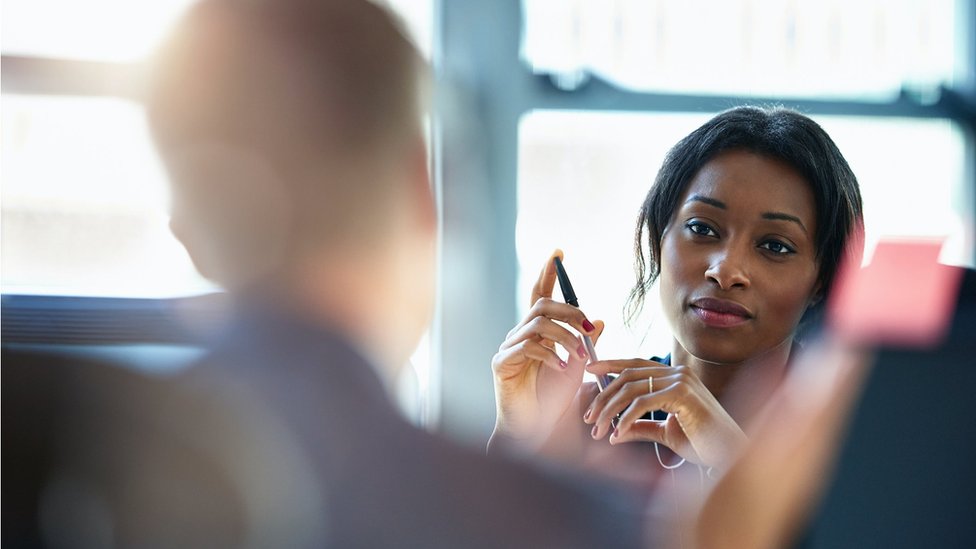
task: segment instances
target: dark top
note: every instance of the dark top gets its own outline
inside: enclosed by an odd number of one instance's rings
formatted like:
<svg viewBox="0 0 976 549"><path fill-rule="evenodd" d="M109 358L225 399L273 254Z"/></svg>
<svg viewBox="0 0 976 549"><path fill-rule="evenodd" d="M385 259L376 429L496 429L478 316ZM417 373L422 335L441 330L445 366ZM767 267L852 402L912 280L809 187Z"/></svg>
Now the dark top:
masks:
<svg viewBox="0 0 976 549"><path fill-rule="evenodd" d="M969 269L965 274L948 338L932 349L912 349L889 345L880 350L841 446L834 477L826 480L825 497L795 546L809 548L912 548L925 547L954 548L973 547L976 540L976 424L971 417L976 378L976 271Z"/></svg>
<svg viewBox="0 0 976 549"><path fill-rule="evenodd" d="M344 339L328 329L268 308L248 311L204 360L174 379L157 379L102 364L59 364L53 357L4 355L4 545L41 546L67 540L70 544L156 547L485 547L637 547L642 542L646 497L610 484L485 455L416 428L392 405L376 372Z"/></svg>
<svg viewBox="0 0 976 549"><path fill-rule="evenodd" d="M651 419L661 421L666 421L667 419L668 413L662 410L656 410L649 413L642 417L642 419ZM652 356L651 360L667 366L671 366L671 355L669 354L663 357Z"/></svg>

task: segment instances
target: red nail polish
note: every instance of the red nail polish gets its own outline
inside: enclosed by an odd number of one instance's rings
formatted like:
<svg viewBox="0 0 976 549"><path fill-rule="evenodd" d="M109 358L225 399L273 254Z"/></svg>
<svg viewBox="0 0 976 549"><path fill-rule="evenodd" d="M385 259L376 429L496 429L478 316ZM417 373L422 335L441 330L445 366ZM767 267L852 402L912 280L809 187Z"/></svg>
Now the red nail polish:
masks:
<svg viewBox="0 0 976 549"><path fill-rule="evenodd" d="M585 347L582 345L578 347L577 352L580 358L586 358L587 356Z"/></svg>
<svg viewBox="0 0 976 549"><path fill-rule="evenodd" d="M560 361L559 364L562 369L566 369L568 366L568 364L564 361Z"/></svg>
<svg viewBox="0 0 976 549"><path fill-rule="evenodd" d="M588 420L592 412L592 409L587 409L583 417L583 420L586 421Z"/></svg>
<svg viewBox="0 0 976 549"><path fill-rule="evenodd" d="M592 438L596 439L598 436L599 426L595 425L591 431Z"/></svg>
<svg viewBox="0 0 976 549"><path fill-rule="evenodd" d="M588 332L592 332L595 330L595 326L587 319L585 319L582 323L583 328Z"/></svg>

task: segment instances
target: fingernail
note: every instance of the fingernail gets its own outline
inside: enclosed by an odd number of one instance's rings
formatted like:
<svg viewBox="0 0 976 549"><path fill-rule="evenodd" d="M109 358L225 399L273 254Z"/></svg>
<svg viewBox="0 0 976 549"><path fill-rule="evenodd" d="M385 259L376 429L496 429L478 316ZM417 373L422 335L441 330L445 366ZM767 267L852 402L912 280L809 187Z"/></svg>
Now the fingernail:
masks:
<svg viewBox="0 0 976 549"><path fill-rule="evenodd" d="M568 364L564 361L560 360L559 364L562 369L566 369L568 366Z"/></svg>
<svg viewBox="0 0 976 549"><path fill-rule="evenodd" d="M592 332L595 330L595 326L587 319L585 319L582 323L583 328L588 332Z"/></svg>
<svg viewBox="0 0 976 549"><path fill-rule="evenodd" d="M577 348L577 354L578 354L580 358L586 358L586 355L587 356L585 347L582 345Z"/></svg>
<svg viewBox="0 0 976 549"><path fill-rule="evenodd" d="M615 439L617 438L619 434L619 430L615 427L612 433L610 438Z"/></svg>
<svg viewBox="0 0 976 549"><path fill-rule="evenodd" d="M583 416L583 420L586 421L588 420L592 412L592 409L587 409Z"/></svg>
<svg viewBox="0 0 976 549"><path fill-rule="evenodd" d="M592 438L596 439L598 438L599 426L595 425L591 431L591 434Z"/></svg>

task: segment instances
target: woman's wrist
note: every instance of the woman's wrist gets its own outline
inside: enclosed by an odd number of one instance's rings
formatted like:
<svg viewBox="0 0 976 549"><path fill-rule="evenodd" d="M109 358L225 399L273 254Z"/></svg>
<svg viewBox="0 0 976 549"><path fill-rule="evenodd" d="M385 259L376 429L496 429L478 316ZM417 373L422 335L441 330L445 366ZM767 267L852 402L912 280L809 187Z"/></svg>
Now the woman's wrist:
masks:
<svg viewBox="0 0 976 549"><path fill-rule="evenodd" d="M505 429L496 424L487 444L486 449L486 455L515 455L531 453L538 444L533 442L532 437L520 437Z"/></svg>

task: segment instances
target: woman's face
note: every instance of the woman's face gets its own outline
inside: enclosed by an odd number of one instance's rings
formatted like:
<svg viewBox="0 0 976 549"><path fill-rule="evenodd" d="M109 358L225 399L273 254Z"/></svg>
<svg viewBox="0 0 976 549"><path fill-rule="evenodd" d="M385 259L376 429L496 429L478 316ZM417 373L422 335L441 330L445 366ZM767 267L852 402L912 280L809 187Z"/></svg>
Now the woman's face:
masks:
<svg viewBox="0 0 976 549"><path fill-rule="evenodd" d="M691 355L706 362L733 364L756 358L769 351L790 344L799 320L815 295L818 270L815 247L816 221L815 199L807 181L785 162L743 151L724 152L703 166L687 187L662 238L660 288L662 302L678 343Z"/></svg>

